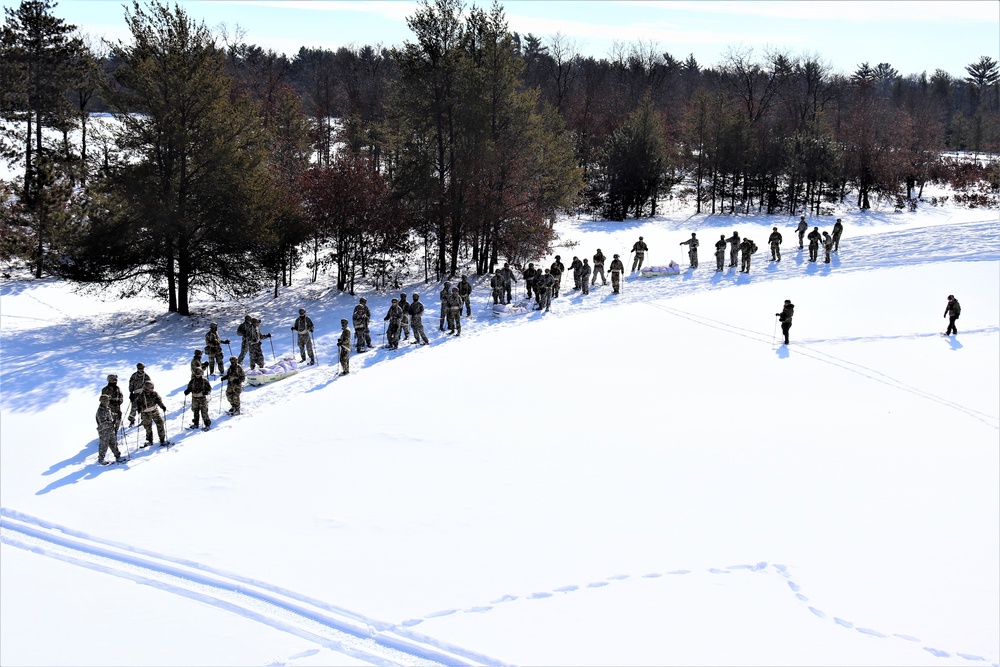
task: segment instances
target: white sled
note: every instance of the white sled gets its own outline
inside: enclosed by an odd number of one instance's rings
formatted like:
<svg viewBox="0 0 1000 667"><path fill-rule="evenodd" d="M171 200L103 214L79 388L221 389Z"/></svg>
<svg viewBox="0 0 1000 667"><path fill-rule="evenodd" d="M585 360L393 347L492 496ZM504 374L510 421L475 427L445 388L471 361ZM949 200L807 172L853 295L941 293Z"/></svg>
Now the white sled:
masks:
<svg viewBox="0 0 1000 667"><path fill-rule="evenodd" d="M254 369L246 373L248 384L255 386L259 386L277 381L286 378L299 372L298 363L293 355L286 355L279 359L272 365L266 366L262 369Z"/></svg>
<svg viewBox="0 0 1000 667"><path fill-rule="evenodd" d="M508 304L493 304L492 311L494 317L500 317L514 315L521 315L526 314L532 310L531 304L526 301L514 302Z"/></svg>
<svg viewBox="0 0 1000 667"><path fill-rule="evenodd" d="M643 267L640 271L641 277L653 277L675 275L679 275L681 272L680 266L672 260L667 266L649 266Z"/></svg>

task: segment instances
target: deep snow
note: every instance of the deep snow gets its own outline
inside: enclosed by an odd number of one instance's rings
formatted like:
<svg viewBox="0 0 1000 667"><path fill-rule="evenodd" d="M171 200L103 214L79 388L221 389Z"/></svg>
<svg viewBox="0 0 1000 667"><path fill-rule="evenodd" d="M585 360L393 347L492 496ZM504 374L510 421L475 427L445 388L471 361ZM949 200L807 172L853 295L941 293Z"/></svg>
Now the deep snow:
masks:
<svg viewBox="0 0 1000 667"><path fill-rule="evenodd" d="M846 213L842 249L831 265L805 263L788 218L692 216L678 206L659 219L618 223L569 219L559 224L562 257L623 254L641 233L651 248L646 263L688 262L679 243L696 230L702 240L701 268L673 277L629 279L618 298L601 286L586 296L565 289L549 313L492 319L482 282L460 340L437 332L438 285L408 284L401 291L423 295L430 346L354 355L351 376L338 377L332 354L341 319L357 300L335 292L328 277L249 302L199 302L196 318L170 316L151 299L101 300L51 280L6 282L0 292L0 664L828 664L971 665L1000 663L1000 380L1000 227L995 212L926 207L916 214ZM211 432L179 432L188 360L212 320L232 339L245 311L261 312L279 355L291 348L290 326L301 304L316 322L320 366L244 394L245 416L219 419ZM139 452L128 466L97 467L93 413L107 372L126 376L143 360L168 405L173 448ZM715 274L710 244L736 228L760 246L751 275ZM797 304L791 346L774 345L774 315L785 297ZM957 338L942 337L945 296L953 292L964 305ZM781 264L768 263L764 240L775 223L785 236ZM377 324L394 294L367 294Z"/></svg>

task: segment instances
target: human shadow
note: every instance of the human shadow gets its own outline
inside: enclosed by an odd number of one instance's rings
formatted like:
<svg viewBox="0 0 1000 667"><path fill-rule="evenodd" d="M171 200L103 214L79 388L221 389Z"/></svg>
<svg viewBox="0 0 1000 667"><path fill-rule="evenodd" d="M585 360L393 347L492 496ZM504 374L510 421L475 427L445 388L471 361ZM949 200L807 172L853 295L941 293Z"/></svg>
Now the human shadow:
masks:
<svg viewBox="0 0 1000 667"><path fill-rule="evenodd" d="M790 354L788 346L783 343L776 348L775 352L779 359L785 359L789 358Z"/></svg>
<svg viewBox="0 0 1000 667"><path fill-rule="evenodd" d="M957 334L952 336L946 336L945 338L950 347L952 351L957 351L963 348L963 345L957 340Z"/></svg>

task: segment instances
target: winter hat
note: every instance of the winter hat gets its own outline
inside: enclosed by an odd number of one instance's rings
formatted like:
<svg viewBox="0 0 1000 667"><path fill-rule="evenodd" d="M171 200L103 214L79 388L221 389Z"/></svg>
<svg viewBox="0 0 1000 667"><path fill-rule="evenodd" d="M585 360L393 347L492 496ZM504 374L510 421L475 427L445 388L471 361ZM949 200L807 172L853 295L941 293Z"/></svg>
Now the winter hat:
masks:
<svg viewBox="0 0 1000 667"><path fill-rule="evenodd" d="M107 394L102 393L99 398L102 404L107 402L111 399L110 398Z"/></svg>
<svg viewBox="0 0 1000 667"><path fill-rule="evenodd" d="M359 301L363 304L366 303L366 298L362 297L361 297Z"/></svg>
<svg viewBox="0 0 1000 667"><path fill-rule="evenodd" d="M201 349L198 349L194 350L194 356L202 356L203 352Z"/></svg>
<svg viewBox="0 0 1000 667"><path fill-rule="evenodd" d="M300 315L304 315L306 312L307 311L303 308L300 308L298 312L299 312Z"/></svg>
<svg viewBox="0 0 1000 667"><path fill-rule="evenodd" d="M342 326L347 326L348 322L348 320L344 318L342 318L341 321Z"/></svg>
<svg viewBox="0 0 1000 667"><path fill-rule="evenodd" d="M153 389L154 387L154 385L152 381L147 380L144 386L148 388Z"/></svg>
<svg viewBox="0 0 1000 667"><path fill-rule="evenodd" d="M110 382L115 382L118 380L118 376L115 374L111 374L107 376L107 381Z"/></svg>
<svg viewBox="0 0 1000 667"><path fill-rule="evenodd" d="M140 369L144 369L144 364L141 362L140 362L136 364L136 368L142 370Z"/></svg>
<svg viewBox="0 0 1000 667"><path fill-rule="evenodd" d="M419 299L419 294L414 293L412 297L413 301L418 301Z"/></svg>

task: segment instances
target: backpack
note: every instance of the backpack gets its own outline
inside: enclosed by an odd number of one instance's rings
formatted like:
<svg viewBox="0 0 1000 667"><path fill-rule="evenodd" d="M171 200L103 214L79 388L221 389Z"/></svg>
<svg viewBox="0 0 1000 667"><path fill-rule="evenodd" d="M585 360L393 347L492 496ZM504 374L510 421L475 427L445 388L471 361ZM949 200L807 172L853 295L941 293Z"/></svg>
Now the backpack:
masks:
<svg viewBox="0 0 1000 667"><path fill-rule="evenodd" d="M749 245L750 254L755 254L758 250L758 248L756 244L751 239Z"/></svg>

